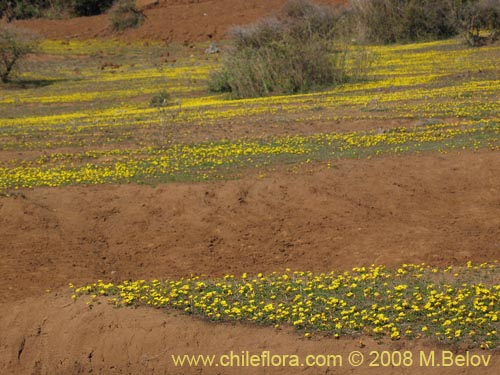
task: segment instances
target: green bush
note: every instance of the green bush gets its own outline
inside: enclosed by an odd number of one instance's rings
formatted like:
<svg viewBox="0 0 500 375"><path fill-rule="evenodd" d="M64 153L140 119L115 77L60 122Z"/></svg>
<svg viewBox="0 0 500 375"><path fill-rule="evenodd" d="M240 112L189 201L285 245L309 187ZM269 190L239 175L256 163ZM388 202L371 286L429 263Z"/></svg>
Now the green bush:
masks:
<svg viewBox="0 0 500 375"><path fill-rule="evenodd" d="M56 14L66 13L70 13L76 16L87 16L96 15L104 12L112 6L114 0L0 0L0 18L5 15L8 21L15 19L26 19L40 17L52 17Z"/></svg>
<svg viewBox="0 0 500 375"><path fill-rule="evenodd" d="M27 19L41 16L44 9L48 8L50 5L50 0L20 0L16 1L8 0L0 0L0 18L5 15L8 21L15 19Z"/></svg>
<svg viewBox="0 0 500 375"><path fill-rule="evenodd" d="M355 29L360 39L377 43L390 43L442 39L462 34L466 37L470 44L474 44L481 39L480 30L488 29L494 33L499 29L500 15L500 1L496 0L351 0L351 20L355 25Z"/></svg>
<svg viewBox="0 0 500 375"><path fill-rule="evenodd" d="M458 27L451 16L449 0L351 0L353 21L357 24L358 35L363 39L371 42L384 43L406 42L446 38L458 34Z"/></svg>
<svg viewBox="0 0 500 375"><path fill-rule="evenodd" d="M167 91L163 90L157 94L153 96L150 102L150 107L158 107L158 108L167 106L171 104L171 97L170 95Z"/></svg>
<svg viewBox="0 0 500 375"><path fill-rule="evenodd" d="M112 26L114 30L121 31L130 28L138 27L143 21L145 17L143 13L136 8L136 0L120 0L113 6L110 12L110 17Z"/></svg>
<svg viewBox="0 0 500 375"><path fill-rule="evenodd" d="M231 92L233 97L255 97L273 94L287 94L301 92L345 82L348 78L346 64L347 48L342 48L335 40L338 33L338 25L343 13L334 11L332 8L319 6L307 0L293 0L286 3L278 17L266 19L252 26L235 28L232 33L232 45L223 58L222 69L210 76L209 89L218 92Z"/></svg>
<svg viewBox="0 0 500 375"><path fill-rule="evenodd" d="M104 12L110 8L113 4L113 0L73 0L73 11L76 16L91 16L100 14Z"/></svg>
<svg viewBox="0 0 500 375"><path fill-rule="evenodd" d="M227 67L223 70L216 71L210 74L208 83L208 87L209 91L213 92L224 93L231 92L232 90L229 81L230 77L226 71Z"/></svg>
<svg viewBox="0 0 500 375"><path fill-rule="evenodd" d="M458 27L468 43L473 46L477 46L485 44L489 42L498 40L500 32L500 1L496 0L453 0L452 5L452 10Z"/></svg>

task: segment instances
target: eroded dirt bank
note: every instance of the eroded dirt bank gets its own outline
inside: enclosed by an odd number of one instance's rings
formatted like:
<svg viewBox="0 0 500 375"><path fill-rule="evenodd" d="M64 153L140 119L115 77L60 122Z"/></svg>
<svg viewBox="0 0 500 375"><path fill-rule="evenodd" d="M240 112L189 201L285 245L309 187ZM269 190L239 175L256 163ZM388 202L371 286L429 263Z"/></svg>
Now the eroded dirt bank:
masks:
<svg viewBox="0 0 500 375"><path fill-rule="evenodd" d="M189 184L168 184L155 187L134 185L74 187L22 191L15 197L0 197L0 269L2 280L1 299L6 302L43 293L47 289L59 288L71 281L77 284L93 282L99 279L118 281L129 279L172 278L200 274L220 276L226 273L236 274L281 271L288 267L295 270L330 271L375 263L390 266L424 262L436 265L464 264L469 260L480 262L500 259L500 156L499 152L483 151L378 158L371 160L349 160L333 163L331 170L322 165L304 166L291 174L285 167L261 179L251 176L239 180Z"/></svg>
<svg viewBox="0 0 500 375"><path fill-rule="evenodd" d="M5 374L169 374L302 374L423 374L497 374L500 363L500 356L490 351L472 351L469 355L481 356L490 362L479 367L451 364L447 358L443 366L427 366L420 360L421 352L428 358L434 350L435 364L441 364L442 351L453 351L454 355L466 356L466 352L432 344L425 340L387 342L380 344L368 338L354 338L335 339L326 337L307 339L295 332L253 325L235 324L215 324L176 313L143 308L137 309L118 309L106 304L96 305L90 310L83 299L73 303L68 292L58 296L49 295L1 306L0 334L0 373ZM343 358L330 367L223 367L174 367L171 355L193 355L206 354L220 356L231 352L239 354L244 350L257 355L267 350L274 355L298 355L303 364L307 355L323 355L334 354ZM370 362L376 364L374 351L380 352L385 351L411 351L413 361L411 366L369 367ZM350 366L347 356L354 351L359 351L364 354L365 362L359 367Z"/></svg>

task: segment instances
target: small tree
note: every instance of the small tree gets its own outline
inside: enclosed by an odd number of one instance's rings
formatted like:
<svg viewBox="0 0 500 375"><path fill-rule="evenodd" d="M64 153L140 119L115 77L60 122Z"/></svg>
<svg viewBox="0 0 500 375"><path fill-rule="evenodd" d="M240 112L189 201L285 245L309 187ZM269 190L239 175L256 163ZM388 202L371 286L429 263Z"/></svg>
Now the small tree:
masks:
<svg viewBox="0 0 500 375"><path fill-rule="evenodd" d="M478 46L498 40L500 32L500 1L496 0L449 0L451 3L452 13L455 18L458 25L468 44L472 46Z"/></svg>
<svg viewBox="0 0 500 375"><path fill-rule="evenodd" d="M23 30L17 29L11 26L0 26L0 80L4 83L8 82L11 74L18 64L20 60L24 58L30 53L34 52L37 48L37 39L33 34Z"/></svg>

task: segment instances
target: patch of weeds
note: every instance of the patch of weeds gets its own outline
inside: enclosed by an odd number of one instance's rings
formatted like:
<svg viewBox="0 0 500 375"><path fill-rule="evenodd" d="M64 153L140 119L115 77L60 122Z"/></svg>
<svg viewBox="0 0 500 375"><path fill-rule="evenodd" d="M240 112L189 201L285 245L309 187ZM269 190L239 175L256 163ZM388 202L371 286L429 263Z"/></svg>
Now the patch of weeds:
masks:
<svg viewBox="0 0 500 375"><path fill-rule="evenodd" d="M150 101L150 107L157 107L159 108L168 106L172 104L172 100L171 96L166 90L162 90L157 94L152 97Z"/></svg>

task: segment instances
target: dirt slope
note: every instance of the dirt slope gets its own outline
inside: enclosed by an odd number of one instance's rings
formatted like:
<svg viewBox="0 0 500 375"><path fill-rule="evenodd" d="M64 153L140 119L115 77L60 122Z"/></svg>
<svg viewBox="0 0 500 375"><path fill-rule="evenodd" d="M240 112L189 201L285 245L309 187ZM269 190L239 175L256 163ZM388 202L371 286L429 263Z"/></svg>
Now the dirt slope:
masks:
<svg viewBox="0 0 500 375"><path fill-rule="evenodd" d="M0 272L2 279L0 314L0 374L238 374L242 373L259 374L381 374L381 368L368 367L372 351L411 350L416 361L412 367L383 367L383 374L497 374L500 361L498 353L481 351L472 354L492 356L488 367L421 367L418 361L420 351L440 357L443 350L458 350L457 354L466 355L463 347L439 347L424 340L377 343L367 338L354 337L337 340L329 337L306 339L294 332L244 324L214 324L176 312L147 309L116 309L104 303L88 309L85 298L73 303L66 285L71 281L80 284L100 279L116 281L131 278L169 278L201 273L212 275L266 272L290 268L303 270L326 271L376 263L397 266L404 262L426 262L439 265L463 264L468 260L479 262L498 259L500 251L500 153L491 151L379 158L372 160L348 160L335 163L332 170L320 165L298 167L294 174L283 168L260 179L250 175L242 180L191 184L172 184L155 187L129 185L46 189L19 192L16 197L0 197ZM227 354L248 351L255 355L267 350L274 354L298 354L302 360L307 355L338 354L343 357L343 367L256 368L174 367L171 354ZM355 369L345 361L352 350L362 351L368 362Z"/></svg>
<svg viewBox="0 0 500 375"><path fill-rule="evenodd" d="M228 29L237 25L252 23L262 17L267 16L278 10L286 0L140 0L137 2L139 9L143 9L147 19L142 26L137 29L128 30L118 35L111 30L108 15L103 15L91 17L84 17L65 20L39 20L17 21L18 25L35 31L48 38L60 39L108 37L119 37L128 40L160 40L182 42L203 41L212 39L217 40L224 38ZM345 0L324 0L317 3L336 5L345 3Z"/></svg>
<svg viewBox="0 0 500 375"><path fill-rule="evenodd" d="M387 342L379 344L367 338L349 338L344 339L322 338L305 339L295 332L251 325L235 324L214 324L177 313L148 309L117 309L106 304L96 305L90 310L83 300L68 303L69 295L65 294L59 296L49 295L0 307L1 318L0 323L0 373L21 375L62 374L189 374L365 374L430 374L442 375L461 374L497 374L500 363L500 355L485 351L473 351L473 355L492 356L487 367L458 367L420 367L419 355L421 350L427 357L434 349L436 358L440 358L442 351L450 348L431 345L425 340ZM319 355L334 354L342 356L342 363L337 362L337 367L263 367L257 368L239 367L174 367L170 355L227 354L231 351L239 355L243 350L255 355L267 350L274 354L298 354L303 362L307 355ZM375 358L370 351L409 351L413 353L414 364L408 367L369 367L369 363ZM360 351L365 355L365 363L359 367L350 366L347 359L349 352Z"/></svg>
<svg viewBox="0 0 500 375"><path fill-rule="evenodd" d="M262 179L251 176L240 180L190 184L171 184L154 187L136 185L77 187L25 191L12 198L0 197L0 272L2 276L1 301L12 301L66 285L71 281L78 284L104 279L118 281L141 278L169 278L201 274L219 276L229 272L234 274L279 271L287 267L298 270L329 271L374 263L397 266L405 262L425 262L437 265L464 264L468 260L479 262L500 259L500 153L491 151L378 158L371 160L349 160L337 162L330 170L324 166L302 167L295 173L288 173L284 168Z"/></svg>

